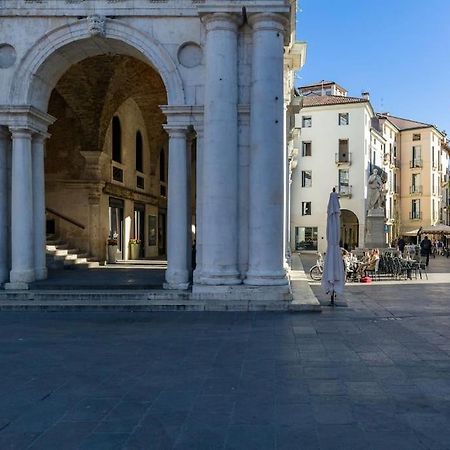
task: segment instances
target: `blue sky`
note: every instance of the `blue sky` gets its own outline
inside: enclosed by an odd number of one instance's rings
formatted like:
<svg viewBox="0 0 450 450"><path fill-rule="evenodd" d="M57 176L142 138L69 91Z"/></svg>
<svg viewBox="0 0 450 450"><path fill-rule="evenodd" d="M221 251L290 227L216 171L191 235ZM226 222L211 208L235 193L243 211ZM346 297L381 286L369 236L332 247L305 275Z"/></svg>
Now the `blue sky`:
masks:
<svg viewBox="0 0 450 450"><path fill-rule="evenodd" d="M365 90L370 92L371 102L377 112L386 111L398 116L434 124L450 133L450 0L298 0L297 39L308 43L306 64L298 74L297 85L308 84L324 79L335 81L349 91L349 95L358 96Z"/></svg>

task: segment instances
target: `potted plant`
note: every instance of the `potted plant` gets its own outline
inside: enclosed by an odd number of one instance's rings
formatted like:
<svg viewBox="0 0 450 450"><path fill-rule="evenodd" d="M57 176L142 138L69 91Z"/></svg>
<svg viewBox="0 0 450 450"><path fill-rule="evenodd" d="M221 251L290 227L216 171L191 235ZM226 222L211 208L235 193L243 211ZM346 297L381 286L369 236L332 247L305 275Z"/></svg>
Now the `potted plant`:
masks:
<svg viewBox="0 0 450 450"><path fill-rule="evenodd" d="M118 239L118 235L117 233L113 233L113 235L108 238L107 243L107 262L110 263L116 263L117 261Z"/></svg>
<svg viewBox="0 0 450 450"><path fill-rule="evenodd" d="M131 260L135 260L139 258L139 257L141 242L139 239L131 239L129 240L130 254L130 258Z"/></svg>

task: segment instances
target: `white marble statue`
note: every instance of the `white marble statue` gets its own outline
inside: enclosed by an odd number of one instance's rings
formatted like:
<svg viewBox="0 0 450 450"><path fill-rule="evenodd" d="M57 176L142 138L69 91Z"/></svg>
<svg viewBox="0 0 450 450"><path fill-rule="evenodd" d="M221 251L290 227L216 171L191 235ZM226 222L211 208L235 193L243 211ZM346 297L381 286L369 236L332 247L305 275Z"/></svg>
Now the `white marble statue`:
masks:
<svg viewBox="0 0 450 450"><path fill-rule="evenodd" d="M383 192L383 182L381 178L378 174L378 170L374 169L372 173L368 179L368 209L370 210L379 208L383 207L383 201L384 197Z"/></svg>

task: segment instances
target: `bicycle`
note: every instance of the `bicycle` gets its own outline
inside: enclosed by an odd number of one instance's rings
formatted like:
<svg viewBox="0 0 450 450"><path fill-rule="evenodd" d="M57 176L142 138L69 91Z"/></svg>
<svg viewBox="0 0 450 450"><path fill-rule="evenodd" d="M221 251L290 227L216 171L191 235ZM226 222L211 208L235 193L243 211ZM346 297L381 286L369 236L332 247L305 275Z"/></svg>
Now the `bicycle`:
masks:
<svg viewBox="0 0 450 450"><path fill-rule="evenodd" d="M315 281L320 281L322 278L324 263L323 258L321 253L318 253L317 263L313 266L312 266L309 272L310 277Z"/></svg>

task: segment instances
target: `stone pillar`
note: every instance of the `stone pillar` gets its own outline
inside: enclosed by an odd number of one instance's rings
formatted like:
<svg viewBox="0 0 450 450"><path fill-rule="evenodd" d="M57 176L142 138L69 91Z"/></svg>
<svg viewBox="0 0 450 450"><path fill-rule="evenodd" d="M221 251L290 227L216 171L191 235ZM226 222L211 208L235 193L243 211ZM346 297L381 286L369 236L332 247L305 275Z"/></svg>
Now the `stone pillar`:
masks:
<svg viewBox="0 0 450 450"><path fill-rule="evenodd" d="M107 259L106 242L107 230L102 230L102 218L106 214L108 214L108 210L106 207L103 212L101 204L103 185L91 187L88 195L89 213L89 240L88 253L97 257L104 261Z"/></svg>
<svg viewBox="0 0 450 450"><path fill-rule="evenodd" d="M10 267L9 264L9 244L10 240L8 223L9 219L8 194L8 153L10 150L10 138L9 133L6 128L0 127L0 284L4 283L8 280Z"/></svg>
<svg viewBox="0 0 450 450"><path fill-rule="evenodd" d="M238 228L237 224L238 204L238 139L237 116L238 83L237 70L237 16L225 13L206 14L202 19L206 27L206 72L204 116L203 190L203 214L202 235L203 241L201 278L199 283L209 285L232 285L241 283L237 269L238 255Z"/></svg>
<svg viewBox="0 0 450 450"><path fill-rule="evenodd" d="M287 279L284 267L283 241L284 165L284 139L283 116L284 109L283 82L283 63L284 35L286 20L283 16L277 14L261 13L250 17L249 22L253 29L252 87L251 94L251 142L250 157L249 266L245 283L249 285L287 285Z"/></svg>
<svg viewBox="0 0 450 450"><path fill-rule="evenodd" d="M195 128L197 133L196 164L196 267L193 274L194 283L198 283L200 281L203 264L203 208L203 158L204 146L203 127L198 124Z"/></svg>
<svg viewBox="0 0 450 450"><path fill-rule="evenodd" d="M24 128L11 128L13 144L12 151L12 173L11 196L11 263L10 282L4 286L8 289L27 289L29 283L35 280L34 243L33 223L34 219L32 180L32 156L31 152L32 142L32 131Z"/></svg>
<svg viewBox="0 0 450 450"><path fill-rule="evenodd" d="M165 128L169 135L168 191L168 212L167 235L167 257L168 265L166 273L166 282L164 286L165 289L187 289L189 286L189 274L187 264L188 252L187 233L187 181L187 140L186 138L187 128L178 127L167 125Z"/></svg>
<svg viewBox="0 0 450 450"><path fill-rule="evenodd" d="M39 280L47 278L46 257L46 226L45 203L45 180L44 157L44 145L45 137L41 135L33 135L32 146L32 172L33 194L33 213L34 245L34 260L35 278Z"/></svg>

